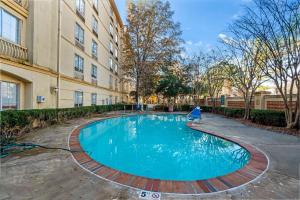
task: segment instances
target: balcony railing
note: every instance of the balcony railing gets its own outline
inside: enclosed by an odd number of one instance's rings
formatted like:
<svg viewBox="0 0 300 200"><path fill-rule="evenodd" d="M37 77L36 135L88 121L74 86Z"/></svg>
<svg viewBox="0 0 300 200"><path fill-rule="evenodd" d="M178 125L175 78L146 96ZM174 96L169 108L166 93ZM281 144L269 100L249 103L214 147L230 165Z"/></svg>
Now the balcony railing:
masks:
<svg viewBox="0 0 300 200"><path fill-rule="evenodd" d="M2 38L0 38L0 55L1 55L17 59L25 61L29 60L28 59L28 52L27 48L25 48L19 45L6 40Z"/></svg>
<svg viewBox="0 0 300 200"><path fill-rule="evenodd" d="M14 1L27 10L28 10L28 0L14 0Z"/></svg>
<svg viewBox="0 0 300 200"><path fill-rule="evenodd" d="M82 80L84 80L84 76L83 72L75 71L74 72L74 78Z"/></svg>
<svg viewBox="0 0 300 200"><path fill-rule="evenodd" d="M98 83L97 78L93 78L92 76L91 82L93 85L97 85Z"/></svg>

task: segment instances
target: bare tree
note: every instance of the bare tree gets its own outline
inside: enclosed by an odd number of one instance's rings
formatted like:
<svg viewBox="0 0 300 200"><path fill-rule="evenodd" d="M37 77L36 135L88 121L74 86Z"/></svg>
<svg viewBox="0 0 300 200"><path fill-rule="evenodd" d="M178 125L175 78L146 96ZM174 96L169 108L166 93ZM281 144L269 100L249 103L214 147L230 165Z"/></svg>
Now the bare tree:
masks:
<svg viewBox="0 0 300 200"><path fill-rule="evenodd" d="M238 29L238 27L233 25L228 28L232 37L223 39L222 42L225 46L228 54L226 54L225 58L228 63L228 67L225 68L233 87L237 88L239 92L243 95L245 106L244 119L250 119L250 113L251 105L253 101L253 96L259 86L265 81L264 74L262 68L262 43L254 38L251 38L251 35L243 34L242 30Z"/></svg>
<svg viewBox="0 0 300 200"><path fill-rule="evenodd" d="M252 37L257 39L262 45L261 47L264 52L262 57L264 57L263 61L264 65L262 69L265 75L269 77L273 82L281 95L284 103L287 127L290 128L297 127L299 122L299 110L300 104L299 100L300 80L300 65L300 16L300 0L254 0L254 6L247 8L244 16L234 24L238 29L252 35ZM293 91L296 91L297 98L295 107L292 103L293 97Z"/></svg>
<svg viewBox="0 0 300 200"><path fill-rule="evenodd" d="M226 78L225 76L224 69L225 66L223 60L222 60L220 52L215 50L211 50L211 51L206 53L200 52L197 59L197 63L198 61L200 79L203 84L207 90L207 92L212 102L213 111L215 110L217 99L218 99L224 85L224 82Z"/></svg>
<svg viewBox="0 0 300 200"><path fill-rule="evenodd" d="M140 96L144 96L151 95L155 90L155 85L158 81L157 76L160 69L163 66L178 54L180 53L180 47L181 41L180 37L181 33L180 28L180 24L174 23L172 19L173 13L171 10L169 2L163 2L159 0L154 1L130 1L128 6L127 27L124 35L123 58L122 63L124 72L135 81L135 96L137 103Z"/></svg>

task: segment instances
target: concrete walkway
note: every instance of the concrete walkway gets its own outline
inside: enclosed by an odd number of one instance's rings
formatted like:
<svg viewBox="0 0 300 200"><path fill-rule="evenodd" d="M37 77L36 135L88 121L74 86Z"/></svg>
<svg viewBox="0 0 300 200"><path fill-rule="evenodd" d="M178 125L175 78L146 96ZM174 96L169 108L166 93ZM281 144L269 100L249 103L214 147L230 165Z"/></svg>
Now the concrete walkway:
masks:
<svg viewBox="0 0 300 200"><path fill-rule="evenodd" d="M104 200L109 199L138 199L137 190L131 189L108 182L97 177L81 169L73 160L69 152L58 150L54 150L34 149L14 156L1 161L0 182L0 199L100 199ZM202 122L203 128L229 136L235 137L245 142L252 144L265 152L268 156L270 160L269 170L257 181L241 188L228 192L204 196L194 196L162 195L162 199L268 199L300 199L300 182L299 178L300 168L300 137L285 135L247 126L240 123L234 120L228 119L218 115L208 114L204 114ZM57 125L30 133L24 141L31 142L58 147L68 147L68 136L73 128L92 119L78 119L62 125Z"/></svg>

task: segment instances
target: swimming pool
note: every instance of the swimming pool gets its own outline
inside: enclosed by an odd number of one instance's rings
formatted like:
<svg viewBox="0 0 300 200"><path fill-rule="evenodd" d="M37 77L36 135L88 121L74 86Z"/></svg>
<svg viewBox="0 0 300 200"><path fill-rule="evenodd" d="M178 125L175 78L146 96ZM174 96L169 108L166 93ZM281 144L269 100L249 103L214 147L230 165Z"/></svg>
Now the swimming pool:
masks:
<svg viewBox="0 0 300 200"><path fill-rule="evenodd" d="M239 169L246 165L249 161L251 157L249 152L245 149L237 144L206 133L194 130L187 126L186 127L187 119L185 115L162 114L147 114L113 118L95 122L88 125L80 129L79 138L80 145L84 151L90 152L89 156L94 160L104 165L119 171L138 176L154 179L180 181L187 181L202 180L226 175Z"/></svg>

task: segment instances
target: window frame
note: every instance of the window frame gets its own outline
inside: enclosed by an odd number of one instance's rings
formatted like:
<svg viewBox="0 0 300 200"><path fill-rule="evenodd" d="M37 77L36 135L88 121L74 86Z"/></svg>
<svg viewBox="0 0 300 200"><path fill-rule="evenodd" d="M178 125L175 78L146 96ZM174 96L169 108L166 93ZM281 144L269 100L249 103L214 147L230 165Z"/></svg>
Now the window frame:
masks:
<svg viewBox="0 0 300 200"><path fill-rule="evenodd" d="M113 52L113 44L110 40L109 45L109 50L112 54Z"/></svg>
<svg viewBox="0 0 300 200"><path fill-rule="evenodd" d="M114 71L117 72L118 72L118 64L116 62L115 65Z"/></svg>
<svg viewBox="0 0 300 200"><path fill-rule="evenodd" d="M96 32L95 33L99 34L98 33L98 21L94 15L92 15L93 20L92 21L92 30Z"/></svg>
<svg viewBox="0 0 300 200"><path fill-rule="evenodd" d="M10 12L2 8L0 8L0 37L5 39L15 44L19 44L20 46L21 40L21 19L20 19L16 16L14 15ZM3 13L5 13L10 16L8 17L14 18L16 23L15 38L14 40L11 40L11 38L5 37L3 35L3 23L4 25L3 21L4 17L3 19Z"/></svg>
<svg viewBox="0 0 300 200"><path fill-rule="evenodd" d="M74 70L77 72L83 73L84 71L84 58L79 55L75 53L74 58ZM78 64L79 65L82 63L82 66L77 66L76 67L77 62ZM78 63L77 61L76 63L76 58L78 58ZM82 61L81 63L80 61L81 59Z"/></svg>
<svg viewBox="0 0 300 200"><path fill-rule="evenodd" d="M98 70L96 65L92 64L91 71L91 77L95 79L97 79L97 72ZM95 70L94 71L94 69L95 69Z"/></svg>
<svg viewBox="0 0 300 200"><path fill-rule="evenodd" d="M85 40L84 34L85 36L84 31L84 30L76 21L75 26L75 30L74 35L75 41L81 44L82 45L84 45L84 38ZM81 40L80 33L82 33L82 42ZM77 32L78 34L78 39L77 36ZM78 31L77 29L78 27Z"/></svg>
<svg viewBox="0 0 300 200"><path fill-rule="evenodd" d="M114 70L113 69L113 60L110 56L109 61L109 65L110 69Z"/></svg>
<svg viewBox="0 0 300 200"><path fill-rule="evenodd" d="M98 43L94 40L92 38L92 50L91 48L92 52L92 56L96 56L94 57L98 58Z"/></svg>
<svg viewBox="0 0 300 200"><path fill-rule="evenodd" d="M110 22L109 28L109 32L112 37L113 35L113 26Z"/></svg>
<svg viewBox="0 0 300 200"><path fill-rule="evenodd" d="M114 51L115 58L118 58L118 50L119 49L115 48L115 53Z"/></svg>
<svg viewBox="0 0 300 200"><path fill-rule="evenodd" d="M112 89L113 89L113 77L110 73L109 78L109 88Z"/></svg>
<svg viewBox="0 0 300 200"><path fill-rule="evenodd" d="M74 107L82 107L83 105L84 99L84 95L83 91L77 90L75 91L74 92ZM81 102L82 100L81 105L79 102L75 102L77 101L77 95L75 94L77 94L80 93L81 95Z"/></svg>
<svg viewBox="0 0 300 200"><path fill-rule="evenodd" d="M83 16L85 16L85 0L76 0L76 11L77 11Z"/></svg>
<svg viewBox="0 0 300 200"><path fill-rule="evenodd" d="M92 4L94 5L97 10L98 10L99 6L98 8L99 1L97 0L92 0Z"/></svg>
<svg viewBox="0 0 300 200"><path fill-rule="evenodd" d="M91 103L92 107L93 105L97 105L97 93L91 93Z"/></svg>
<svg viewBox="0 0 300 200"><path fill-rule="evenodd" d="M5 110L18 110L20 107L20 88L19 84L14 82L4 81L1 80L0 83L0 111ZM3 94L4 94L2 90L3 83L9 84L9 85L13 84L15 87L15 94L16 96L14 97L16 102L15 101L15 105L14 107L8 106L8 109L3 109ZM8 85L7 86L8 88Z"/></svg>

